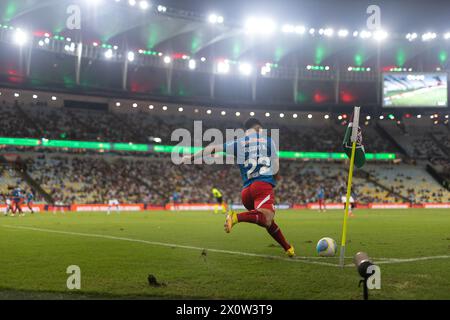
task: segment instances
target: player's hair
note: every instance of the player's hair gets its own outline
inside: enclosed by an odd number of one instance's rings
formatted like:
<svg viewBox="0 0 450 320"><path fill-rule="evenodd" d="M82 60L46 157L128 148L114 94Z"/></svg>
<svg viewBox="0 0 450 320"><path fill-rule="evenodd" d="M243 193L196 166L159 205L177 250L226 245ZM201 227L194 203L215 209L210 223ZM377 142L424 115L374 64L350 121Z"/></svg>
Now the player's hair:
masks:
<svg viewBox="0 0 450 320"><path fill-rule="evenodd" d="M257 125L262 126L261 122L258 119L254 118L250 118L245 121L244 126L245 130L251 129L252 128Z"/></svg>

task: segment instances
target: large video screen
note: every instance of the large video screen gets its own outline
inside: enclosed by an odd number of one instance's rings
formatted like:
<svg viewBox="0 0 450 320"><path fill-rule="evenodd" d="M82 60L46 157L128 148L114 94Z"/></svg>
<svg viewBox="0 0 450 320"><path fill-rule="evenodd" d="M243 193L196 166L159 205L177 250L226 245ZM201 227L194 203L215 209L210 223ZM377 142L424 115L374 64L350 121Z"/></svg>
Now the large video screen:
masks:
<svg viewBox="0 0 450 320"><path fill-rule="evenodd" d="M383 76L383 107L447 107L447 73L385 73Z"/></svg>

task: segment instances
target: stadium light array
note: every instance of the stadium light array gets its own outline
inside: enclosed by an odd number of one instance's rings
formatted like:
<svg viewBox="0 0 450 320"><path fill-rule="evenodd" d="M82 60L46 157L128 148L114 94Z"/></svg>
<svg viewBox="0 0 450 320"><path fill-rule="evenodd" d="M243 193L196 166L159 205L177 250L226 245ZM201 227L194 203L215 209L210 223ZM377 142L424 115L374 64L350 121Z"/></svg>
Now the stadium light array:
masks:
<svg viewBox="0 0 450 320"><path fill-rule="evenodd" d="M166 7L162 5L158 5L157 7L157 11L163 13L165 13L167 11L167 7Z"/></svg>
<svg viewBox="0 0 450 320"><path fill-rule="evenodd" d="M279 116L280 118L284 118L285 114L284 116L284 113L280 113Z"/></svg>
<svg viewBox="0 0 450 320"><path fill-rule="evenodd" d="M222 16L215 14L210 14L208 17L208 22L212 24L221 24L225 21L224 20L223 16Z"/></svg>
<svg viewBox="0 0 450 320"><path fill-rule="evenodd" d="M133 108L137 108L138 106L138 104L137 103L133 103L132 106Z"/></svg>
<svg viewBox="0 0 450 320"><path fill-rule="evenodd" d="M207 61L206 60L206 57L201 57L200 61L203 62Z"/></svg>
<svg viewBox="0 0 450 320"><path fill-rule="evenodd" d="M417 33L413 32L415 33L407 33L406 35L406 39L409 41L413 41L418 37Z"/></svg>
<svg viewBox="0 0 450 320"><path fill-rule="evenodd" d="M312 119L313 115L312 117L312 114L309 114L307 115L308 119Z"/></svg>
<svg viewBox="0 0 450 320"><path fill-rule="evenodd" d="M422 41L429 41L435 39L437 36L437 34L433 32L429 32L422 34L422 38L421 36Z"/></svg>
<svg viewBox="0 0 450 320"><path fill-rule="evenodd" d="M325 120L329 119L329 115L327 113L325 116L324 114L324 119L327 119Z"/></svg>
<svg viewBox="0 0 450 320"><path fill-rule="evenodd" d="M359 33L360 38L365 39L370 38L372 35L373 34L369 31L363 30L360 32Z"/></svg>
<svg viewBox="0 0 450 320"><path fill-rule="evenodd" d="M128 4L131 6L135 6L136 4L136 0L128 0Z"/></svg>
<svg viewBox="0 0 450 320"><path fill-rule="evenodd" d="M57 99L57 97L56 96L52 96L51 99L52 101L56 101Z"/></svg>
<svg viewBox="0 0 450 320"><path fill-rule="evenodd" d="M14 43L20 46L22 46L28 41L28 37L27 33L20 29L17 29L14 34L13 39L14 39Z"/></svg>
<svg viewBox="0 0 450 320"><path fill-rule="evenodd" d="M236 112L235 114L237 118L238 117L240 116L240 112Z"/></svg>
<svg viewBox="0 0 450 320"><path fill-rule="evenodd" d="M33 94L32 98L35 99L37 99L39 97L35 94Z"/></svg>
<svg viewBox="0 0 450 320"><path fill-rule="evenodd" d="M294 120L295 119L299 116L295 113L293 115Z"/></svg>
<svg viewBox="0 0 450 320"><path fill-rule="evenodd" d="M270 113L268 112L266 112L265 115L265 117L270 117Z"/></svg>
<svg viewBox="0 0 450 320"><path fill-rule="evenodd" d="M183 107L179 107L178 110L179 112L183 112L184 108L183 110Z"/></svg>
<svg viewBox="0 0 450 320"><path fill-rule="evenodd" d="M253 116L251 117L255 116L255 112L250 112L250 114L249 112L250 116Z"/></svg>
<svg viewBox="0 0 450 320"><path fill-rule="evenodd" d="M206 112L207 114L211 114L212 112L209 108Z"/></svg>
<svg viewBox="0 0 450 320"><path fill-rule="evenodd" d="M243 62L245 63L239 63L239 72L242 74L247 76L251 74L252 70L252 66L248 63Z"/></svg>
<svg viewBox="0 0 450 320"><path fill-rule="evenodd" d="M154 105L150 105L147 107L151 110L155 109L154 108Z"/></svg>
<svg viewBox="0 0 450 320"><path fill-rule="evenodd" d="M443 38L447 40L450 39L450 32L446 32L443 36Z"/></svg>
<svg viewBox="0 0 450 320"><path fill-rule="evenodd" d="M121 103L120 102L116 102L115 105L116 107L120 107L121 105Z"/></svg>
<svg viewBox="0 0 450 320"><path fill-rule="evenodd" d="M163 59L164 63L167 64L171 63L172 60L170 56L165 56Z"/></svg>
<svg viewBox="0 0 450 320"><path fill-rule="evenodd" d="M127 54L127 57L128 61L133 62L135 58L135 55L133 51L129 51Z"/></svg>
<svg viewBox="0 0 450 320"><path fill-rule="evenodd" d="M370 72L371 70L371 68L369 67L361 67L349 66L347 69L347 71L352 72Z"/></svg>
<svg viewBox="0 0 450 320"><path fill-rule="evenodd" d="M338 34L338 37L344 38L348 36L349 32L348 30L344 29L340 29L337 34Z"/></svg>
<svg viewBox="0 0 450 320"><path fill-rule="evenodd" d="M225 74L229 72L230 67L228 62L224 61L220 61L217 65L217 72L220 73Z"/></svg>
<svg viewBox="0 0 450 320"><path fill-rule="evenodd" d="M306 68L307 70L312 71L329 71L330 69L330 67L329 66L315 65L307 65Z"/></svg>
<svg viewBox="0 0 450 320"><path fill-rule="evenodd" d="M20 94L18 93L14 93L14 97L18 98L19 96L20 98Z"/></svg>
<svg viewBox="0 0 450 320"><path fill-rule="evenodd" d="M111 59L113 55L113 51L110 49L109 49L104 53L105 57L105 58L110 59Z"/></svg>
<svg viewBox="0 0 450 320"><path fill-rule="evenodd" d="M221 115L224 116L226 115L226 111L221 111Z"/></svg>
<svg viewBox="0 0 450 320"><path fill-rule="evenodd" d="M140 9L145 10L147 10L150 6L150 4L146 1L140 1L139 4Z"/></svg>
<svg viewBox="0 0 450 320"><path fill-rule="evenodd" d="M386 31L382 30L378 30L374 32L373 36L375 40L380 41L381 41L387 38L388 37L388 33Z"/></svg>
<svg viewBox="0 0 450 320"><path fill-rule="evenodd" d="M246 32L250 34L253 34L268 35L272 34L275 30L276 25L275 25L274 21L269 18L261 18L251 17L246 20L244 27Z"/></svg>
<svg viewBox="0 0 450 320"><path fill-rule="evenodd" d="M168 107L164 105L162 108L163 111L167 111Z"/></svg>
<svg viewBox="0 0 450 320"><path fill-rule="evenodd" d="M188 63L188 66L190 70L195 70L196 66L196 61L194 59L190 59Z"/></svg>

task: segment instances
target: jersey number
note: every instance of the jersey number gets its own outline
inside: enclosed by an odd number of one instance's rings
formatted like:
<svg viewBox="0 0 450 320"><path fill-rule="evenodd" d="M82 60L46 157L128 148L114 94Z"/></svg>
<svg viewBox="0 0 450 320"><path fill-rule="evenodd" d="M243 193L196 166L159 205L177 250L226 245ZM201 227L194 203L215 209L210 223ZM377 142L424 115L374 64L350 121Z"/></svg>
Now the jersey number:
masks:
<svg viewBox="0 0 450 320"><path fill-rule="evenodd" d="M270 172L270 167L271 161L269 157L260 157L256 159L252 158L245 161L244 165L245 167L249 167L250 165L250 169L247 172L247 178L250 179L256 176L269 174L268 173ZM253 173L258 166L259 165L260 167L257 173Z"/></svg>

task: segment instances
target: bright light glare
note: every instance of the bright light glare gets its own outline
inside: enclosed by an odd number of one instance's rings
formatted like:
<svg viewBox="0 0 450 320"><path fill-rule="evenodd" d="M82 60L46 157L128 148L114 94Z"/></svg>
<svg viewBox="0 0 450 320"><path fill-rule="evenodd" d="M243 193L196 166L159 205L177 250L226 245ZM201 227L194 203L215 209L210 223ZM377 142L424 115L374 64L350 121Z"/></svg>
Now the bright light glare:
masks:
<svg viewBox="0 0 450 320"><path fill-rule="evenodd" d="M149 7L149 3L146 1L140 1L139 3L139 7L143 10L147 10Z"/></svg>
<svg viewBox="0 0 450 320"><path fill-rule="evenodd" d="M23 31L19 29L17 29L14 35L14 43L20 46L24 45L28 40L28 38L27 34Z"/></svg>
<svg viewBox="0 0 450 320"><path fill-rule="evenodd" d="M192 59L190 59L188 65L189 69L194 70L196 67L196 61Z"/></svg>
<svg viewBox="0 0 450 320"><path fill-rule="evenodd" d="M168 64L172 61L170 56L165 56L163 59L164 63L167 64Z"/></svg>
<svg viewBox="0 0 450 320"><path fill-rule="evenodd" d="M229 72L230 67L228 63L224 61L220 61L217 66L217 71L218 73L222 73L224 74Z"/></svg>
<svg viewBox="0 0 450 320"><path fill-rule="evenodd" d="M382 30L378 30L376 31L375 31L373 35L375 40L381 41L382 40L386 39L388 37L388 33L386 31Z"/></svg>
<svg viewBox="0 0 450 320"><path fill-rule="evenodd" d="M105 57L108 59L112 58L113 54L112 50L110 49L108 49L105 53Z"/></svg>
<svg viewBox="0 0 450 320"><path fill-rule="evenodd" d="M349 31L345 29L342 29L338 31L338 36L341 37L347 37L349 33Z"/></svg>
<svg viewBox="0 0 450 320"><path fill-rule="evenodd" d="M129 62L130 60L130 62L134 61L135 57L135 56L134 52L130 51L129 53L128 51L127 58Z"/></svg>
<svg viewBox="0 0 450 320"><path fill-rule="evenodd" d="M252 68L250 64L248 63L240 63L239 66L239 72L244 75L250 75L252 70Z"/></svg>
<svg viewBox="0 0 450 320"><path fill-rule="evenodd" d="M275 25L274 21L268 18L258 18L252 17L248 19L247 19L245 23L245 28L246 32L250 34L254 34L269 35L273 33L275 29Z"/></svg>

